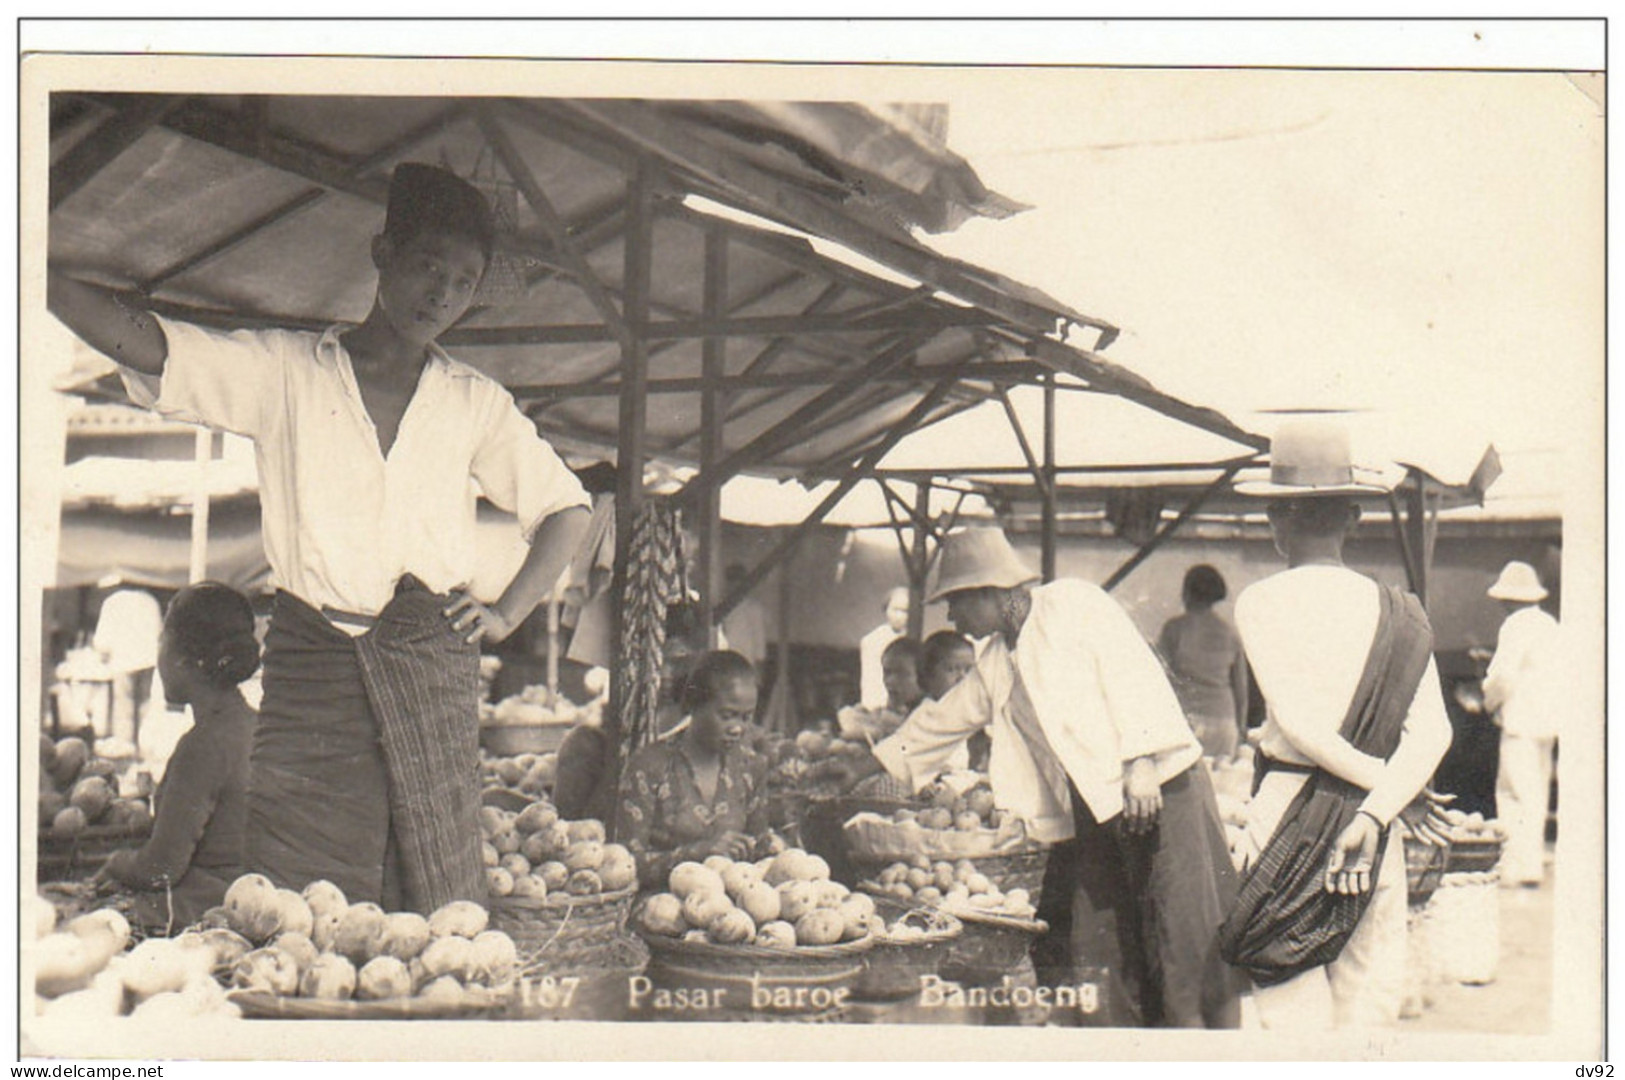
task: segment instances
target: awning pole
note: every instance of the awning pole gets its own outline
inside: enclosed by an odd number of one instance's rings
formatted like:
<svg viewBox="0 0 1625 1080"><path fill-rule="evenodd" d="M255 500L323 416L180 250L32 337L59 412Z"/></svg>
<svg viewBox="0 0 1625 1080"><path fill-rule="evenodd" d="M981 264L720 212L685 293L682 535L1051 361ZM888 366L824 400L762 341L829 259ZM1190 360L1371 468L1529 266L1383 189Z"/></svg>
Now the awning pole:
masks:
<svg viewBox="0 0 1625 1080"><path fill-rule="evenodd" d="M1231 482L1242 467L1239 463L1222 474L1191 499L1173 520L1167 523L1108 578L1101 586L1105 591L1111 591L1162 545L1216 493Z"/></svg>
<svg viewBox="0 0 1625 1080"><path fill-rule="evenodd" d="M1041 575L1045 582L1054 581L1056 574L1057 542L1056 442L1056 375L1052 370L1043 378L1043 467L1041 535Z"/></svg>
<svg viewBox="0 0 1625 1080"><path fill-rule="evenodd" d="M195 469L192 502L191 537L188 582L194 584L206 580L210 498L208 486L208 465L212 455L212 431L200 427L195 431L194 446Z"/></svg>
<svg viewBox="0 0 1625 1080"><path fill-rule="evenodd" d="M724 587L721 545L720 483L712 482L714 466L724 450L723 429L727 400L716 384L725 375L727 338L707 337L702 342L702 369L705 385L701 400L701 472L697 508L699 540L698 567L701 623L707 636L707 647L716 648L718 637L716 603ZM727 301L727 238L719 229L711 228L705 232L704 309L706 320L720 319Z"/></svg>
<svg viewBox="0 0 1625 1080"><path fill-rule="evenodd" d="M917 483L916 500L916 519L913 529L912 555L908 569L910 581L910 603L907 628L908 636L917 641L923 639L925 592L927 585L928 549L929 531L920 523L929 520L932 480L927 478Z"/></svg>

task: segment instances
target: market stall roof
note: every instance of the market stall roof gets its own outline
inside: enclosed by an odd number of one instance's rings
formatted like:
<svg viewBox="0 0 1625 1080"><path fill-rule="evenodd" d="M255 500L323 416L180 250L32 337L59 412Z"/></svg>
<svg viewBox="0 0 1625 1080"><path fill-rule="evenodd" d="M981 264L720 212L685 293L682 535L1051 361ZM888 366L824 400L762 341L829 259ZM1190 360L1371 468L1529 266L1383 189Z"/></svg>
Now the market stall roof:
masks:
<svg viewBox="0 0 1625 1080"><path fill-rule="evenodd" d="M651 319L635 328L649 349L647 454L671 461L700 462L704 391L726 397L722 472L795 475L833 470L881 442L898 424L925 425L1059 366L1085 374L1092 384L1211 425L1224 418L1187 407L1086 351L1061 344L1062 335L1101 349L1117 329L1008 278L932 253L914 234L951 228L970 215L1005 216L1022 208L986 189L943 141L943 109L829 104L533 99L57 94L52 97L51 260L75 273L133 291L154 308L207 324L312 327L363 317L372 299L368 241L381 228L388 173L399 160L438 161L469 177L492 197L502 231L501 249L476 308L443 339L457 356L501 380L561 448L585 458L615 455L627 288L646 287ZM656 177L647 283L628 282L629 187L638 174ZM706 367L707 341L724 342L722 363Z"/></svg>

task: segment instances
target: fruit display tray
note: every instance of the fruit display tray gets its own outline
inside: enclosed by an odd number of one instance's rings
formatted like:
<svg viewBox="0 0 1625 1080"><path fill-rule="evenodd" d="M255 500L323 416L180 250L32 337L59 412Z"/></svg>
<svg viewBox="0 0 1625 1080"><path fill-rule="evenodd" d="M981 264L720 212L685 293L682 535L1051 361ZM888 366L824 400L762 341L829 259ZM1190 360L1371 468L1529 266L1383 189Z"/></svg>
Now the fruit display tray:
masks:
<svg viewBox="0 0 1625 1080"><path fill-rule="evenodd" d="M453 1002L418 997L367 1001L285 997L259 990L236 990L228 992L228 999L238 1005L245 1017L263 1019L372 1020L464 1019L500 1015L508 1009L513 990L488 990L465 988L462 1000Z"/></svg>

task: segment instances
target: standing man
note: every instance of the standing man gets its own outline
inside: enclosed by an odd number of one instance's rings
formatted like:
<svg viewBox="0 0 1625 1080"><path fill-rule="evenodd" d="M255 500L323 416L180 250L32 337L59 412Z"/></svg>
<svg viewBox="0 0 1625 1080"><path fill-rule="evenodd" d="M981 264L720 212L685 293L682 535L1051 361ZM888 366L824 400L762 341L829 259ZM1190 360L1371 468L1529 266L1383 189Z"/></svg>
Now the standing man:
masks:
<svg viewBox="0 0 1625 1080"><path fill-rule="evenodd" d="M277 593L266 641L264 699L253 748L245 862L285 887L331 879L352 899L428 911L454 898L484 898L478 827L477 745L478 642L505 638L552 588L588 523L587 499L581 486L500 385L448 357L435 340L465 314L488 267L495 239L490 208L476 188L444 169L408 162L393 170L383 231L370 244L378 286L365 321L316 333L270 330L221 333L150 315L106 291L51 273L48 296L50 310L85 341L119 363L132 397L166 415L237 433L254 440L260 481L264 543ZM531 550L498 602L487 607L467 591L474 572L476 489L519 518Z"/></svg>
<svg viewBox="0 0 1625 1080"><path fill-rule="evenodd" d="M1271 532L1289 568L1249 587L1236 599L1235 622L1267 706L1247 833L1251 850L1237 907L1224 927L1225 956L1253 976L1261 1022L1269 1028L1313 1031L1345 1026L1379 1026L1397 1023L1403 994L1406 956L1406 869L1401 836L1392 826L1402 810L1417 799L1450 744L1451 731L1432 654L1432 631L1416 597L1383 586L1343 564L1344 541L1360 517L1354 496L1383 494L1384 488L1354 481L1347 431L1321 421L1284 424L1271 446L1271 481L1238 485L1239 493L1267 497Z"/></svg>
<svg viewBox="0 0 1625 1080"><path fill-rule="evenodd" d="M887 647L906 633L909 616L910 598L909 589L897 586L889 592L884 608L884 622L863 636L859 643L860 661L860 704L873 712L886 707L888 697L884 682L882 658Z"/></svg>
<svg viewBox="0 0 1625 1080"><path fill-rule="evenodd" d="M1507 613L1498 636L1497 647L1483 682L1485 705L1501 729L1496 795L1498 817L1507 832L1501 867L1503 886L1537 887L1542 883L1546 816L1553 770L1554 748L1560 731L1559 712L1565 691L1561 677L1562 657L1559 622L1539 606L1548 594L1532 565L1512 560L1486 593L1499 602Z"/></svg>
<svg viewBox="0 0 1625 1080"><path fill-rule="evenodd" d="M939 701L925 701L853 773L885 771L917 789L939 774L971 734L985 728L990 735L989 777L996 804L1021 816L1031 837L1048 844L1078 837L1070 948L1073 966L1107 968L1107 1015L1115 1025L1226 1028L1240 1021L1235 979L1218 954L1217 930L1235 894L1236 879L1202 752L1157 658L1125 611L1099 587L1074 579L1039 585L998 527L961 529L945 539L933 600L947 600L950 621L967 637L988 639L970 672Z"/></svg>

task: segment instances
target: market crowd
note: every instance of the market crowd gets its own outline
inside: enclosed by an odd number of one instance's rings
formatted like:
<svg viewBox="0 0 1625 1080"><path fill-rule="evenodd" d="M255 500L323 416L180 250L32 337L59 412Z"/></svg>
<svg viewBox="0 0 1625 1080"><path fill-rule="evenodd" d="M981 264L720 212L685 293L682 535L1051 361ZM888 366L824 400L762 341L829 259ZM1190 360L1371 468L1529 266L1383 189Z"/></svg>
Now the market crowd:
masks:
<svg viewBox="0 0 1625 1080"><path fill-rule="evenodd" d="M1344 565L1343 546L1372 487L1354 479L1346 433L1320 422L1284 425L1271 446L1271 479L1240 488L1264 507L1285 567L1235 598L1233 628L1213 611L1226 586L1212 567L1195 567L1184 582L1184 612L1150 645L1112 596L1084 580L1041 581L997 528L965 528L946 537L928 602L943 603L955 630L910 640L906 589L887 596L883 623L861 640L862 702L841 718L841 735L868 748L833 771L845 791L909 797L949 771L984 772L997 802L1054 852L1059 962L1106 970L1113 1018L1126 1025L1235 1028L1248 984L1265 1027L1385 1024L1397 1019L1405 966L1405 835L1438 839L1444 804L1426 788L1451 739L1426 616L1415 600ZM490 210L477 190L443 169L408 163L395 168L384 226L368 252L377 275L375 301L361 324L322 331L252 330L223 333L171 320L52 270L49 307L77 335L119 363L131 397L163 414L249 437L257 448L265 549L277 591L261 659L246 602L218 585L186 590L169 606L156 661L169 700L192 706L197 724L174 757L149 845L111 860L104 874L139 890L167 881L188 913L212 906L238 871L255 870L290 888L330 879L352 899L427 912L453 899L482 898L476 710L480 645L507 637L548 592L586 535L591 505L583 487L501 386L448 356L435 342L475 301L496 243ZM696 654L676 680L674 724L628 759L616 798L596 784L614 755L586 736L566 782L615 818L649 885L683 860L746 856L767 826L764 761L754 752L763 627L739 618L727 631L738 650ZM1544 591L1512 567L1491 593L1515 605L1486 692L1506 725L1509 803L1542 798L1552 749L1539 698L1510 654L1534 652L1551 628L1528 610ZM476 490L521 521L530 552L499 600L486 605L472 595ZM1243 859L1232 858L1207 761L1232 759L1249 742L1258 750ZM263 663L265 696L256 718L236 688ZM1266 702L1263 727L1247 731L1249 677Z"/></svg>

